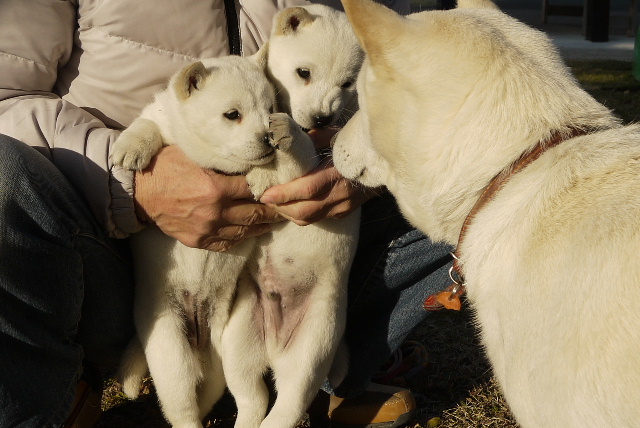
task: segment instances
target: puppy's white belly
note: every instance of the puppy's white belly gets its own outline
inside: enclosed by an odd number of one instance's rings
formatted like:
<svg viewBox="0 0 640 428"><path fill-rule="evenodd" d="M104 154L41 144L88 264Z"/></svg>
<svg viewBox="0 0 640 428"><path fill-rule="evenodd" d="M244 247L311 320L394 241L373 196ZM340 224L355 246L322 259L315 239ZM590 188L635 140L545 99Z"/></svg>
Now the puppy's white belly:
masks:
<svg viewBox="0 0 640 428"><path fill-rule="evenodd" d="M142 284L148 284L152 281L162 282L168 289L195 292L204 288L208 284L213 285L235 280L234 276L245 261L253 244L253 240L248 240L227 252L222 253L186 247L178 241L162 233L156 228L150 227L132 236L132 248L135 254L136 263L139 265L140 277ZM154 285L153 289L159 292L158 287Z"/></svg>
<svg viewBox="0 0 640 428"><path fill-rule="evenodd" d="M356 223L343 219L338 222L330 221L303 227L290 223L282 224L280 230L275 233L267 244L261 246L262 251L258 256L252 273L257 287L257 302L254 315L258 329L262 331L266 341L280 348L285 347L295 335L296 329L301 323L310 306L319 301L334 302L333 309L337 310L340 300L343 296L353 251L357 240L353 233L345 234ZM336 317L335 313L328 313L326 317ZM353 215L354 220L358 220L359 215Z"/></svg>
<svg viewBox="0 0 640 428"><path fill-rule="evenodd" d="M301 263L297 263L295 258L286 258L282 264L276 263L267 251L264 261L259 270L260 272L257 279L258 286L255 318L259 329L263 331L266 341L278 343L283 348L290 341L296 328L304 317L313 289L317 282L317 275L315 271Z"/></svg>
<svg viewBox="0 0 640 428"><path fill-rule="evenodd" d="M220 330L226 321L229 306L235 289L237 278L253 245L253 240L248 240L228 252L224 253L189 248L155 228L150 227L132 237L132 249L134 253L136 265L136 304L135 313L138 323L148 323L161 314L170 314L177 317L185 317L187 332L189 337L208 342L205 336L210 327L213 331Z"/></svg>

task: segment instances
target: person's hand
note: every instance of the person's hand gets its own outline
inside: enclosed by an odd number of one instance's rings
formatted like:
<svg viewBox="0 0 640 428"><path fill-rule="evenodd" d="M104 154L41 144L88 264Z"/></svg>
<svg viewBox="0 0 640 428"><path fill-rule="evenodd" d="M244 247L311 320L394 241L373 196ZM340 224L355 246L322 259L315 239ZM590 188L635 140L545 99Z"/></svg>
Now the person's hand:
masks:
<svg viewBox="0 0 640 428"><path fill-rule="evenodd" d="M259 235L271 230L270 223L283 220L276 211L269 207L254 201L244 176L227 176L202 168L188 159L177 146L168 146L162 148L144 171L136 173L134 195L137 213L141 220L153 222L166 234L178 240L186 246L217 251L225 251L246 238Z"/></svg>
<svg viewBox="0 0 640 428"><path fill-rule="evenodd" d="M325 159L318 167L304 176L285 184L274 186L266 190L260 199L260 201L272 207L284 217L299 225L304 226L328 218L341 218L352 212L369 199L379 193L381 189L368 189L355 184L341 176L330 159Z"/></svg>

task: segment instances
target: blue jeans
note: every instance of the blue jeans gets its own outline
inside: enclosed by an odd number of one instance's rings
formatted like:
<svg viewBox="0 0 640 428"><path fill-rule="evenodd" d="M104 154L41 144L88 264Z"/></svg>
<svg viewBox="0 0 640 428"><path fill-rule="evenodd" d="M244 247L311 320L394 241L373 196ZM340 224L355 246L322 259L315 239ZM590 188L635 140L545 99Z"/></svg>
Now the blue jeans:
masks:
<svg viewBox="0 0 640 428"><path fill-rule="evenodd" d="M348 301L347 324L345 336L349 351L349 371L341 385L333 391L325 384L324 390L344 397L355 395L366 387L373 373L379 369L419 323L431 313L424 310L422 304L427 297L445 288L450 284L449 269L451 265L451 246L433 242L412 226L401 216L391 195L387 194L369 201L363 205L359 245L350 275Z"/></svg>
<svg viewBox="0 0 640 428"><path fill-rule="evenodd" d="M132 316L133 286L132 266L126 240L109 239L97 224L81 197L49 160L33 149L8 137L0 136L0 427L58 428L68 415L84 360L112 367L134 332ZM363 208L361 240L351 277L346 339L351 353L349 374L336 392L342 395L355 393L363 389L374 371L378 369L418 323L429 314L421 308L424 298L448 284L448 246L434 244L407 224L398 213L390 195L369 201Z"/></svg>
<svg viewBox="0 0 640 428"><path fill-rule="evenodd" d="M89 209L69 183L46 157L24 144L0 135L0 427L47 428L60 426L68 416L84 358L104 365L116 364L120 353L134 332L132 312L133 296L133 275L126 241L108 239L92 217Z"/></svg>

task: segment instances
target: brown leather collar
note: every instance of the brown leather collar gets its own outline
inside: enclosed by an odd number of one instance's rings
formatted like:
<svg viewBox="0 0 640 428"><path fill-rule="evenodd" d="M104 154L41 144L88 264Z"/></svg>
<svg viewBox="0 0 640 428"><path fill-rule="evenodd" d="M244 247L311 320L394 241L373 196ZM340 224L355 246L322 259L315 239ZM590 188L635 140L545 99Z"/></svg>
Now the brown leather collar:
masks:
<svg viewBox="0 0 640 428"><path fill-rule="evenodd" d="M564 133L557 131L553 133L550 137L537 143L531 150L524 153L514 162L494 177L481 195L464 221L459 237L457 246L455 250L452 254L454 259L453 265L450 274L457 288L464 287L464 278L460 271L459 261L461 256L460 251L461 244L466 234L467 228L480 209L486 205L513 175L522 170L537 159L548 149L556 146L566 140L589 133L582 129L571 128L568 132ZM452 274L458 275L455 279Z"/></svg>

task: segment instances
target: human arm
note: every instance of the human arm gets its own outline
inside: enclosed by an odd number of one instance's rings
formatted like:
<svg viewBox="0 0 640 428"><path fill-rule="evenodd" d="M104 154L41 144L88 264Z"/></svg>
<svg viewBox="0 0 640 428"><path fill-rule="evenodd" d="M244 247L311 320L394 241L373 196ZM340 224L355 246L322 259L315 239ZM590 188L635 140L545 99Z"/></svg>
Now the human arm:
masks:
<svg viewBox="0 0 640 428"><path fill-rule="evenodd" d="M226 176L200 167L188 159L177 146L162 147L147 169L136 173L135 203L138 216L146 221L153 222L165 233L177 239L187 246L219 251L227 250L245 238L262 234L271 229L269 223L282 220L277 212L265 205L253 201L245 177L241 176Z"/></svg>
<svg viewBox="0 0 640 428"><path fill-rule="evenodd" d="M108 128L91 114L60 98L54 89L60 69L68 62L72 52L77 10L71 2L5 0L2 5L0 20L0 132L9 135L34 147L54 163L86 201L97 220L113 236L121 237L140 228L133 210L131 195L133 174L123 171L117 171L111 176L108 152L111 142L115 140L119 132Z"/></svg>
<svg viewBox="0 0 640 428"><path fill-rule="evenodd" d="M183 52L220 56L226 48L226 39L213 40L204 45L187 33L177 20L163 30L161 40L152 40L154 32L136 22L136 14L130 16L115 4L109 10L98 13L88 13L72 1L35 0L27 2L20 0L6 0L2 2L0 17L0 131L38 149L64 174L88 205L100 225L113 237L125 237L141 228L134 207L134 173L113 165L110 156L111 147L120 134L119 129L129 124L155 92L165 85L168 78L175 70L192 62L194 58ZM183 19L200 18L202 26L225 24L219 17L220 12L202 13L204 6L195 3ZM160 45L167 40L177 40L176 52L159 49L153 43ZM157 19L167 12L165 7L155 14ZM129 42L134 37L140 38L138 43ZM94 3L84 2L85 9ZM216 205L220 202L212 199L211 204ZM175 179L171 184L177 188Z"/></svg>

